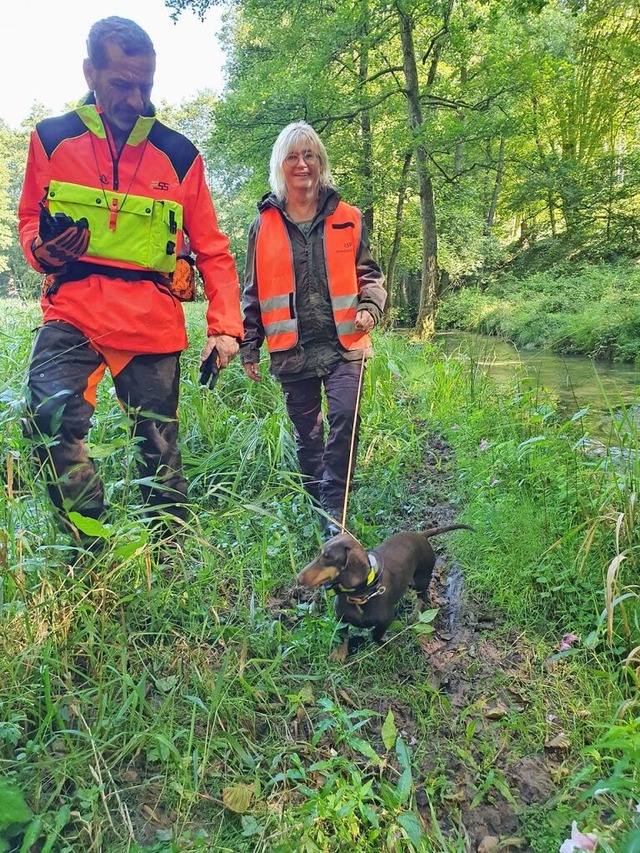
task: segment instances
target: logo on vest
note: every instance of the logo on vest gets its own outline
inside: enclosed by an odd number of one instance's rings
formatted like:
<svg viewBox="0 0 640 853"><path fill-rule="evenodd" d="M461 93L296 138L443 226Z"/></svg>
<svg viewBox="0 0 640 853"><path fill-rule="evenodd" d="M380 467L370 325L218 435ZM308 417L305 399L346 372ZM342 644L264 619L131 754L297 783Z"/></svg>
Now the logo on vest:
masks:
<svg viewBox="0 0 640 853"><path fill-rule="evenodd" d="M169 191L169 183L162 181L153 181L150 183L150 187L153 191L155 189L165 191Z"/></svg>

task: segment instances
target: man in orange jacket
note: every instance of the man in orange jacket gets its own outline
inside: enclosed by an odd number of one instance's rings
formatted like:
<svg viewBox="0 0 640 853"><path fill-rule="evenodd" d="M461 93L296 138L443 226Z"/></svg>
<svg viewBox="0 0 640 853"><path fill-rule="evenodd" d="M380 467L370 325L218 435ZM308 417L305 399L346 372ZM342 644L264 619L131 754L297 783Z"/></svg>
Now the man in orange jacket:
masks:
<svg viewBox="0 0 640 853"><path fill-rule="evenodd" d="M95 519L105 511L104 488L85 444L96 402L96 388L108 367L112 375L118 399L131 416L134 434L139 443L143 499L155 517L186 519L186 487L178 444L177 410L181 352L187 345L183 308L170 288L176 260L187 232L207 297L207 339L202 362L216 349L218 367L225 368L236 355L242 334L238 278L226 236L219 229L200 154L187 138L158 122L150 99L155 67L155 52L148 34L128 18L110 17L94 23L89 34L84 72L90 93L81 106L68 114L39 122L32 135L19 211L20 244L31 266L46 275L42 299L43 323L36 336L28 376L30 425L40 459L47 473L48 490L64 522L77 533L67 516L71 510Z"/></svg>

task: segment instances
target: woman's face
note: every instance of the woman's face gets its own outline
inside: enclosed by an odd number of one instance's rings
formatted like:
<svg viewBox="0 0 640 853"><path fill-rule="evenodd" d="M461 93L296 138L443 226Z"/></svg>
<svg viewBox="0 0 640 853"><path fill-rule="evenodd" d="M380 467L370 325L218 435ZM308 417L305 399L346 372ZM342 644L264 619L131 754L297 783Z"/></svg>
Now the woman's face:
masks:
<svg viewBox="0 0 640 853"><path fill-rule="evenodd" d="M291 148L283 163L283 170L287 191L302 190L308 191L317 188L319 182L320 160L318 153L307 140L301 139Z"/></svg>

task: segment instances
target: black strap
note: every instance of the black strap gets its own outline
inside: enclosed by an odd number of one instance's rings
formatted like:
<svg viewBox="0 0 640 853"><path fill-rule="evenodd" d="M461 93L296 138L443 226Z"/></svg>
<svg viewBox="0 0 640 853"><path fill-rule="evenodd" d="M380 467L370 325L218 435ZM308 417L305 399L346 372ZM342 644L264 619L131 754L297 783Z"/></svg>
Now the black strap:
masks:
<svg viewBox="0 0 640 853"><path fill-rule="evenodd" d="M67 265L63 271L54 274L54 280L47 289L45 296L54 295L62 284L84 279L91 275L97 275L122 279L126 281L150 281L157 285L170 286L172 276L157 271L149 270L128 269L87 262L77 261Z"/></svg>

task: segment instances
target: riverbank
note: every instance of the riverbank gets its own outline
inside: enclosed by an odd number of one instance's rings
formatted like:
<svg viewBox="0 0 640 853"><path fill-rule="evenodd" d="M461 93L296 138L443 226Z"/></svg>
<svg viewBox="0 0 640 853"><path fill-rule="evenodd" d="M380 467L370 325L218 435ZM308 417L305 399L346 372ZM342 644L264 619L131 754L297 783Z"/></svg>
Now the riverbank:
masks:
<svg viewBox="0 0 640 853"><path fill-rule="evenodd" d="M566 260L550 268L532 272L526 268L509 268L492 274L482 286L466 286L445 294L437 316L439 329L456 328L506 338L519 348L549 349L560 354L578 354L624 362L640 361L640 262L631 258L612 263L591 263L584 261L573 265Z"/></svg>
<svg viewBox="0 0 640 853"><path fill-rule="evenodd" d="M249 386L238 363L223 374L214 393L202 392L196 381L203 306L189 306L191 349L185 356L181 409L184 456L193 508L184 556L171 579L158 574L142 517L123 417L104 383L99 396L101 418L92 438L108 482L111 505L103 557L87 564L51 524L46 501L27 464L18 406L22 374L16 352L28 356L31 324L27 315L7 327L0 376L7 405L2 411L5 487L0 497L3 526L0 610L0 770L17 806L10 826L0 818L0 839L24 846L29 838L50 850L156 851L213 850L240 853L380 853L464 853L477 849L552 853L571 833L571 823L598 836L602 853L633 850L640 760L637 659L637 526L634 522L638 435L620 458L587 456L579 450L580 418L566 422L537 390L507 394L496 389L476 363L447 358L436 348L412 345L392 335L376 340L377 355L366 372L360 459L349 515L351 530L369 547L399 529L416 529L456 519L476 528L432 541L441 559L431 591L432 610L416 625L409 624L410 595L383 647L366 647L350 659L335 659L336 624L323 593L311 597L295 586L294 574L319 548L316 521L295 476L295 455L280 391L270 380Z"/></svg>

